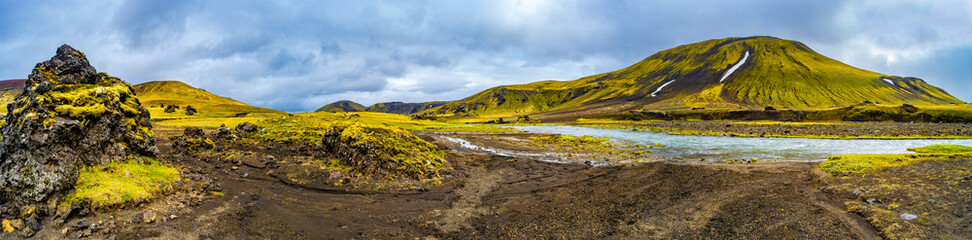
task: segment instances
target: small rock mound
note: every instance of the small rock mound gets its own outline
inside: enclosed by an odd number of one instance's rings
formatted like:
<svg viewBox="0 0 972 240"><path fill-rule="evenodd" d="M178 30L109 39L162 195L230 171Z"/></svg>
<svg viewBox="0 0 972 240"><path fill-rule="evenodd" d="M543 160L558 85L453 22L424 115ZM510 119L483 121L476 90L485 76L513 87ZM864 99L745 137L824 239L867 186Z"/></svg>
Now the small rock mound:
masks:
<svg viewBox="0 0 972 240"><path fill-rule="evenodd" d="M182 136L176 136L170 137L174 148L190 150L201 149L212 149L215 147L215 143L207 137L207 134L201 128L195 127L184 128L184 132Z"/></svg>
<svg viewBox="0 0 972 240"><path fill-rule="evenodd" d="M403 129L389 126L363 124L356 122L340 122L334 124L330 130L326 131L322 139L322 145L325 155L341 159L342 164L353 168L355 172L379 175L404 176L416 179L432 178L438 176L438 170L445 162L445 154L436 146L421 139L410 132Z"/></svg>
<svg viewBox="0 0 972 240"><path fill-rule="evenodd" d="M98 73L89 63L84 54L64 44L50 60L38 63L30 74L23 91L9 106L9 111L1 128L0 157L0 198L19 204L31 204L58 198L75 183L80 168L124 160L131 155L155 156L158 152L151 127L149 112L141 106L129 84L105 73Z"/></svg>

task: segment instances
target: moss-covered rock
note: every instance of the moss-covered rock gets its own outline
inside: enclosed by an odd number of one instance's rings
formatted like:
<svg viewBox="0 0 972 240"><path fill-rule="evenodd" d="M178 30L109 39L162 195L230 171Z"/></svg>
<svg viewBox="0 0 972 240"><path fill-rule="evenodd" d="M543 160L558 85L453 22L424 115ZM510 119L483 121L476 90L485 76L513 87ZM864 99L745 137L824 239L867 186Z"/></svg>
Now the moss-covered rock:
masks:
<svg viewBox="0 0 972 240"><path fill-rule="evenodd" d="M5 200L21 204L29 204L58 199L74 186L81 168L122 161L134 155L153 156L157 154L149 113L140 103L128 83L105 73L99 73L89 63L84 54L64 44L51 59L37 64L27 80L23 90L9 107L1 132L0 153L0 195Z"/></svg>
<svg viewBox="0 0 972 240"><path fill-rule="evenodd" d="M445 162L445 153L435 146L421 139L412 133L398 127L358 123L360 122L337 122L332 124L332 128L324 133L321 143L326 155L340 159L341 164L350 167L356 172L375 175L388 175L405 176L417 179L431 178L437 176L437 171Z"/></svg>

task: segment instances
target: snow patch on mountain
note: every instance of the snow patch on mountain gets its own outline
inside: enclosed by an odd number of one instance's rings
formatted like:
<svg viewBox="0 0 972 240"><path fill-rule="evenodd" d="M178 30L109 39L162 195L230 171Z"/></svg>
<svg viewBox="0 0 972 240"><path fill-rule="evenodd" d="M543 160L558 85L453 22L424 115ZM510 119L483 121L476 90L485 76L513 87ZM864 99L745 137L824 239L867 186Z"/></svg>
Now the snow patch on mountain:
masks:
<svg viewBox="0 0 972 240"><path fill-rule="evenodd" d="M747 58L748 60L749 53L750 52L746 51L743 58L727 71L724 75L720 80L720 84L722 82L730 75L746 62Z"/></svg>
<svg viewBox="0 0 972 240"><path fill-rule="evenodd" d="M891 79L883 78L882 79L882 80L892 85L896 85L895 84Z"/></svg>
<svg viewBox="0 0 972 240"><path fill-rule="evenodd" d="M665 83L659 87L653 92L651 93L651 97L656 97L658 92L660 91L666 86L670 84L676 80L672 80Z"/></svg>

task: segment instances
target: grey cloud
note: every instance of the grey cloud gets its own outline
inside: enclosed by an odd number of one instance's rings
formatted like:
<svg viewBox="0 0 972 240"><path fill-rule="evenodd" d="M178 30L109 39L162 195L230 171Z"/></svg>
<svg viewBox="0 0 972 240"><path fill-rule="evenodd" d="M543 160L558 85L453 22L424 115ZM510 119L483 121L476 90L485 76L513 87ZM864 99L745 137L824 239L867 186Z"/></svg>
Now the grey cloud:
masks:
<svg viewBox="0 0 972 240"><path fill-rule="evenodd" d="M972 44L972 9L968 1L889 2L885 1L645 1L635 0L589 1L585 0L535 1L496 0L486 1L202 1L30 2L1 0L0 21L11 24L0 25L0 49L5 57L0 60L0 78L22 78L33 64L44 59L61 43L70 43L89 53L99 70L120 72L126 80L138 82L161 79L183 80L210 91L256 105L290 111L312 111L316 104L347 98L361 102L445 100L459 99L493 85L522 83L547 79L570 79L626 67L658 51L693 42L735 36L768 35L801 41L822 53L852 65L890 74L917 76L944 87L957 96L970 96L968 72L965 68L972 59L948 53L949 49L968 49ZM887 62L889 56L901 59L896 63Z"/></svg>
<svg viewBox="0 0 972 240"><path fill-rule="evenodd" d="M186 30L186 15L191 2L186 0L151 0L147 1L124 1L115 13L113 21L118 30L126 36L126 44L137 48L147 46L145 45L156 46L161 42L166 42L168 39L180 37Z"/></svg>

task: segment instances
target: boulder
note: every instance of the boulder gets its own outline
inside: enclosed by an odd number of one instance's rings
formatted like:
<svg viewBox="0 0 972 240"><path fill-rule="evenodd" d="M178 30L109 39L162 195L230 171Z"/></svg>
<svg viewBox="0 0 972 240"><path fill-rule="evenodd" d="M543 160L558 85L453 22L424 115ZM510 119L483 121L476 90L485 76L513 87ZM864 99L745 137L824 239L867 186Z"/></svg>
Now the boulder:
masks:
<svg viewBox="0 0 972 240"><path fill-rule="evenodd" d="M193 115L198 111L195 108L190 105L187 105L185 109L185 114L188 115Z"/></svg>
<svg viewBox="0 0 972 240"><path fill-rule="evenodd" d="M166 107L165 106L164 112L167 113L173 113L180 108L176 105L170 105Z"/></svg>
<svg viewBox="0 0 972 240"><path fill-rule="evenodd" d="M84 54L67 45L62 45L51 59L37 64L26 82L23 90L9 106L5 120L0 130L0 187L0 198L21 205L31 205L51 199L56 199L72 188L77 179L79 169L127 159L136 155L153 156L157 154L149 113L140 103L129 84L106 73L98 73L89 63Z"/></svg>
<svg viewBox="0 0 972 240"><path fill-rule="evenodd" d="M251 123L247 122L244 122L239 124L235 127L235 131L237 131L241 136L245 136L249 134L258 130L257 126Z"/></svg>

